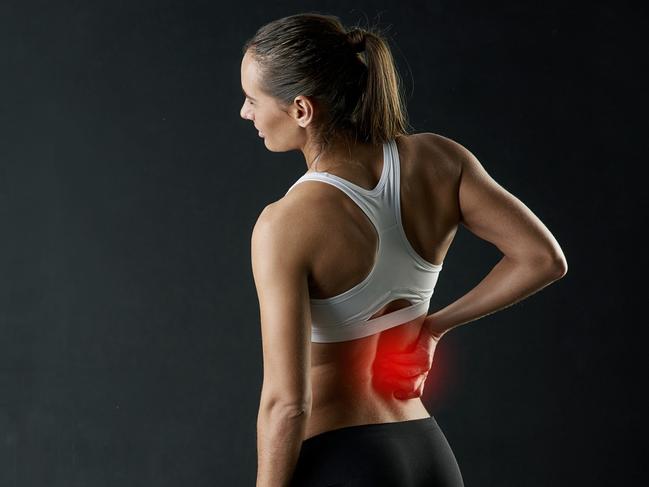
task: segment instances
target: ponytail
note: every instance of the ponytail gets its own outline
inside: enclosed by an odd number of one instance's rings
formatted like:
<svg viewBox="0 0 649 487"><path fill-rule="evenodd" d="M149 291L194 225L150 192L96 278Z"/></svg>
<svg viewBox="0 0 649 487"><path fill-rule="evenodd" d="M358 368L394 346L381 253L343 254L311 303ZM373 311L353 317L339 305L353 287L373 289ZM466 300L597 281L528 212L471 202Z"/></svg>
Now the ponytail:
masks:
<svg viewBox="0 0 649 487"><path fill-rule="evenodd" d="M359 131L366 139L376 143L386 141L402 134L406 134L408 129L407 115L401 89L401 83L389 46L382 36L372 31L363 32L364 40L364 49L363 54L367 68L366 86L358 107L358 119Z"/></svg>

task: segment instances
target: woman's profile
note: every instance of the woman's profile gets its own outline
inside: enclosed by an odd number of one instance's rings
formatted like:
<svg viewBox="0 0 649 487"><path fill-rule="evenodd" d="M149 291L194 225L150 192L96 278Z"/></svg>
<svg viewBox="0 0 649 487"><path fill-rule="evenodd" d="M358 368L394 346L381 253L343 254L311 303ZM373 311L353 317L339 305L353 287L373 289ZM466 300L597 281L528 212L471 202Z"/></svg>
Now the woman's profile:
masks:
<svg viewBox="0 0 649 487"><path fill-rule="evenodd" d="M243 47L241 82L245 97L240 116L253 123L266 148L271 152L302 151L308 170L279 199L261 210L251 236L252 269L259 302L263 356L263 383L257 420L258 486L463 486L461 469L443 433L420 399L437 343L449 330L514 304L563 276L568 270L562 250L550 231L524 204L498 184L469 150L447 137L432 133L410 133L397 71L387 41L375 28L345 28L336 16L304 12L264 24ZM460 223L479 237L497 246L504 256L476 287L453 303L427 316L428 308L447 253Z"/></svg>

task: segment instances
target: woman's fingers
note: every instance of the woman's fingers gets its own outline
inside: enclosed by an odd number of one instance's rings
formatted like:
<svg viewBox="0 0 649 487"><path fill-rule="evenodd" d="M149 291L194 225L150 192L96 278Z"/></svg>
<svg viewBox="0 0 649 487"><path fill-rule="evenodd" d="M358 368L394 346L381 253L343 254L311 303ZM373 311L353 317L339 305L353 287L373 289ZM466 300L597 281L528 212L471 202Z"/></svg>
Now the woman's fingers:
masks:
<svg viewBox="0 0 649 487"><path fill-rule="evenodd" d="M405 365L419 364L426 361L428 356L426 352L421 349L417 349L416 351L412 352L393 353L384 355L382 358L382 362L395 363Z"/></svg>
<svg viewBox="0 0 649 487"><path fill-rule="evenodd" d="M389 376L382 379L382 381L388 385L396 391L412 391L416 390L417 386L419 385L418 381L414 378L401 379L396 377L391 377Z"/></svg>
<svg viewBox="0 0 649 487"><path fill-rule="evenodd" d="M395 388L394 396L398 399L410 399L422 396L427 374L422 374L422 375L406 384L402 381L398 381L401 385Z"/></svg>
<svg viewBox="0 0 649 487"><path fill-rule="evenodd" d="M429 369L427 364L415 364L403 365L396 363L389 363L385 364L379 364L378 367L380 371L386 373L390 373L406 378L410 378L418 376L423 373L427 373Z"/></svg>
<svg viewBox="0 0 649 487"><path fill-rule="evenodd" d="M382 381L397 389L405 391L411 391L416 390L419 386L421 381L424 381L427 375L427 371L410 376L395 375L394 373L385 373L381 378Z"/></svg>
<svg viewBox="0 0 649 487"><path fill-rule="evenodd" d="M418 341L414 351L381 354L376 362L377 378L394 390L393 396L400 399L411 399L422 395L427 375L432 365L437 341L426 334Z"/></svg>
<svg viewBox="0 0 649 487"><path fill-rule="evenodd" d="M418 398L416 397L421 397L423 392L423 386L418 389L413 391L403 391L399 390L394 393L394 397L398 399L404 400Z"/></svg>
<svg viewBox="0 0 649 487"><path fill-rule="evenodd" d="M410 392L397 391L394 393L394 397L402 400L413 399L421 396L416 392L418 391Z"/></svg>

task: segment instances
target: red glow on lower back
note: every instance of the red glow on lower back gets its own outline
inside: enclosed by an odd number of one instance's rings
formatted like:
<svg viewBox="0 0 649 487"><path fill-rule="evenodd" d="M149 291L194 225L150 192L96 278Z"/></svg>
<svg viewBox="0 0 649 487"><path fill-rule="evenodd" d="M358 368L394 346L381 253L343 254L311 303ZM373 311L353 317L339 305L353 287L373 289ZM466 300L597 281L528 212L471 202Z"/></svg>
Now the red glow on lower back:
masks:
<svg viewBox="0 0 649 487"><path fill-rule="evenodd" d="M428 373L422 394L419 399L430 409L436 409L446 402L454 381L454 362L452 349L442 340L437 344L434 354L432 365ZM384 369L373 367L373 387L382 394L393 395L397 390L395 386L384 381L394 377L398 373L395 367ZM383 336L380 345L377 349L376 362L384 361L387 355L401 352L407 355L408 350L404 350L402 340L398 343L394 340L384 340Z"/></svg>

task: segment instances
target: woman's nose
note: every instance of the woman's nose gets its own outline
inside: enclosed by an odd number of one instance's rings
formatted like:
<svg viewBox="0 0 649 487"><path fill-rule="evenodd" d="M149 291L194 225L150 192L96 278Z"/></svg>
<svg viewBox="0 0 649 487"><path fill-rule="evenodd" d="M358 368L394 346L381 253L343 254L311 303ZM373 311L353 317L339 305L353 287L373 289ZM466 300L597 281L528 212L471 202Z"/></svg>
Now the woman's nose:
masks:
<svg viewBox="0 0 649 487"><path fill-rule="evenodd" d="M244 119L249 119L251 118L248 110L245 103L244 103L240 111L240 116Z"/></svg>

